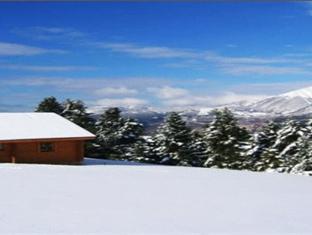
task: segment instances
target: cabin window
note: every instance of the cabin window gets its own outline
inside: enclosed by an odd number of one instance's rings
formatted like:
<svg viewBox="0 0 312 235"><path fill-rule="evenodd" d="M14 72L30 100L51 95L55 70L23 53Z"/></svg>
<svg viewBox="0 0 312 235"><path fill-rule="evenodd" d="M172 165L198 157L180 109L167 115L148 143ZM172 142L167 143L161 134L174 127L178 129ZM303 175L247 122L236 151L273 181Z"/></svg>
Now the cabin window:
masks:
<svg viewBox="0 0 312 235"><path fill-rule="evenodd" d="M0 151L4 151L4 144L0 144Z"/></svg>
<svg viewBox="0 0 312 235"><path fill-rule="evenodd" d="M53 143L40 143L40 152L54 152L54 150L55 148Z"/></svg>

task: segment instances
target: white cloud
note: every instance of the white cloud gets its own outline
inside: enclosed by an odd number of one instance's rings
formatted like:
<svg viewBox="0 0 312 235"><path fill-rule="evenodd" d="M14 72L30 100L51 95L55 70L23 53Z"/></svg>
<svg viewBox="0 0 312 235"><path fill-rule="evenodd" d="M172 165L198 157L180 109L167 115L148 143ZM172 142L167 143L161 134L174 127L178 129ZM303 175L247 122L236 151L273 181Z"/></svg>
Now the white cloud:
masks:
<svg viewBox="0 0 312 235"><path fill-rule="evenodd" d="M221 94L213 96L209 96L204 94L199 94L194 91L189 90L176 87L165 86L161 88L148 88L147 90L153 93L155 97L157 97L161 103L163 107L174 109L199 108L215 106L228 104L245 101L248 102L253 102L267 97L266 95L258 94L249 94L230 92L225 92Z"/></svg>
<svg viewBox="0 0 312 235"><path fill-rule="evenodd" d="M299 56L299 54L291 54L275 57L237 57L222 56L214 53L208 53L205 59L215 64L218 69L225 73L233 75L247 75L275 75L292 74L296 75L311 74L312 72L308 65L311 58Z"/></svg>
<svg viewBox="0 0 312 235"><path fill-rule="evenodd" d="M267 95L259 94L252 95L250 94L243 94L231 92L226 92L222 95L218 96L215 98L216 102L216 104L220 104L220 105L233 103L245 101L243 102L254 102L268 97Z"/></svg>
<svg viewBox="0 0 312 235"><path fill-rule="evenodd" d="M179 97L188 95L189 91L185 89L175 87L165 86L164 87L158 88L153 87L149 88L147 88L147 91L152 93L156 96L161 99L170 99L177 98Z"/></svg>
<svg viewBox="0 0 312 235"><path fill-rule="evenodd" d="M310 71L304 68L300 67L290 67L292 66L286 67L273 66L243 65L237 65L233 66L229 65L227 66L223 66L221 69L226 73L234 75L253 74L268 75L272 75L293 74L312 74L312 71Z"/></svg>
<svg viewBox="0 0 312 235"><path fill-rule="evenodd" d="M50 66L32 65L12 64L0 64L0 69L17 70L21 70L37 72L58 72L77 71L86 71L93 70L97 69L95 67L85 66Z"/></svg>
<svg viewBox="0 0 312 235"><path fill-rule="evenodd" d="M86 35L86 34L74 29L70 28L57 27L53 27L33 26L35 27L19 28L13 29L12 32L22 36L31 37L32 39L39 40L62 40L63 43L65 39L66 40L81 39L87 36Z"/></svg>
<svg viewBox="0 0 312 235"><path fill-rule="evenodd" d="M215 54L209 54L205 59L215 64L218 69L225 73L233 75L281 75L285 74L304 75L311 74L312 72L311 68L309 68L309 61L311 61L311 55L299 53L295 53L291 54L286 54L281 56L275 57L234 57L222 56Z"/></svg>
<svg viewBox="0 0 312 235"><path fill-rule="evenodd" d="M242 94L231 92L226 92L222 94L215 96L210 96L191 94L188 95L183 97L172 99L166 99L162 100L163 105L165 105L170 108L173 109L181 109L181 110L189 108L201 108L217 106L222 105L227 105L232 103L241 102L253 102L268 97L265 95L258 95Z"/></svg>
<svg viewBox="0 0 312 235"><path fill-rule="evenodd" d="M182 63L187 62L188 65L196 65L196 62L203 61L201 62L207 61L219 64L246 64L257 65L270 64L293 63L300 63L301 61L297 59L282 56L276 57L239 56L224 56L212 51L198 51L190 49L183 48L181 49L158 46L153 47L151 46L139 46L135 44L127 43L95 43L99 47L109 49L116 52L126 53L135 56L143 58L172 58L187 59L187 61L184 60ZM179 67L179 63L173 63L172 67L174 66ZM232 47L234 46L230 44Z"/></svg>
<svg viewBox="0 0 312 235"><path fill-rule="evenodd" d="M134 95L138 93L139 92L135 89L131 89L124 86L120 87L107 87L96 90L95 93L98 95L112 96L117 95Z"/></svg>
<svg viewBox="0 0 312 235"><path fill-rule="evenodd" d="M82 35L84 34L80 32L72 29L67 28L55 27L48 27L34 26L36 27L32 27L32 29L43 32L51 33L52 34L65 34L63 33L69 34L73 33L75 35Z"/></svg>
<svg viewBox="0 0 312 235"><path fill-rule="evenodd" d="M212 51L201 51L183 48L178 49L160 46L140 46L136 44L126 43L96 43L97 46L103 48L116 52L123 53L142 58L156 59L158 58L175 59L175 60L164 63L164 67L177 68L183 68L187 67L195 69L206 69L211 65L222 72L233 75L242 75L246 74L259 75L269 75L294 74L302 75L303 74L309 74L312 72L305 64L312 60L308 57L297 56L301 53L292 53L292 54L268 57L250 56L225 56Z"/></svg>
<svg viewBox="0 0 312 235"><path fill-rule="evenodd" d="M4 42L0 42L0 56L29 56L42 54L51 53L65 53L65 51L64 50L50 49L46 49L38 47L36 47L20 44L10 43Z"/></svg>
<svg viewBox="0 0 312 235"><path fill-rule="evenodd" d="M173 109L175 108L182 109L186 109L192 107L204 107L211 106L213 101L212 97L206 96L201 96L191 95L173 99L166 99L162 100L163 105L169 107Z"/></svg>
<svg viewBox="0 0 312 235"><path fill-rule="evenodd" d="M311 82L305 81L270 83L248 83L230 86L222 93L217 93L214 91L204 93L204 88L207 84L201 82L194 86L194 81L179 81L179 87L175 84L166 85L172 81L170 79L166 80L161 78L89 78L42 77L36 78L12 78L4 80L0 80L0 87L8 89L14 88L15 86L36 87L44 89L48 88L51 93L57 94L61 91L72 96L86 100L89 106L122 106L133 107L151 105L164 109L180 109L209 107L243 101L253 101L273 95L277 95L292 90L302 88L306 86L311 86ZM113 88L106 91L113 91L109 94L95 94L100 87L107 88ZM180 87L191 87L192 84L192 89L186 89ZM162 85L157 87L161 81Z"/></svg>
<svg viewBox="0 0 312 235"><path fill-rule="evenodd" d="M310 81L305 81L295 80L297 81L287 82L274 82L268 83L251 83L235 85L235 86L230 89L235 93L244 93L248 92L248 94L256 95L260 95L264 93L269 96L273 95L277 95L294 90L299 89L306 87L312 86L312 82Z"/></svg>
<svg viewBox="0 0 312 235"><path fill-rule="evenodd" d="M143 106L149 103L145 100L136 98L132 98L126 97L128 98L108 98L97 100L94 104L92 109L96 109L98 107L102 107L100 108L107 107L130 107L130 108Z"/></svg>
<svg viewBox="0 0 312 235"><path fill-rule="evenodd" d="M236 57L222 56L214 54L210 54L205 57L206 60L215 62L221 64L248 64L255 65L272 64L291 63L295 63L299 62L298 59L285 58L275 57L270 58L254 57Z"/></svg>
<svg viewBox="0 0 312 235"><path fill-rule="evenodd" d="M127 43L97 43L96 45L99 47L109 49L115 52L127 53L128 54L143 58L190 58L197 57L198 55L190 50L184 49L179 49L166 47L162 47L154 46L156 47L148 46L138 46L133 44Z"/></svg>
<svg viewBox="0 0 312 235"><path fill-rule="evenodd" d="M146 89L146 87L153 87L160 84L167 85L173 82L169 79L153 77L85 77L81 78L65 77L37 77L23 77L0 80L0 85L9 86L16 86L45 87L49 86L54 89L63 90L73 90L81 92L88 92L92 91L92 95L97 90L102 87L126 87L130 89L141 90Z"/></svg>

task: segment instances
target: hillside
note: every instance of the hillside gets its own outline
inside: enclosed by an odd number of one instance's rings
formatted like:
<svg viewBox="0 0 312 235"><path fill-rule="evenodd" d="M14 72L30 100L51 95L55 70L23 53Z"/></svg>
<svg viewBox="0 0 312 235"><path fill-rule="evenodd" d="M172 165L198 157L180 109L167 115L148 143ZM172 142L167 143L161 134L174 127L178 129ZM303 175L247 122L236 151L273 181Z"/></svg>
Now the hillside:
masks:
<svg viewBox="0 0 312 235"><path fill-rule="evenodd" d="M312 112L312 87L307 87L301 89L295 90L275 96L273 96L257 102L248 106L249 109L261 112L284 115L300 115L307 114Z"/></svg>
<svg viewBox="0 0 312 235"><path fill-rule="evenodd" d="M81 166L20 165L0 164L0 187L2 188L0 204L0 233L9 234L19 233L40 234L58 233L67 234L208 234L312 234L310 211L312 204L310 199L312 191L311 177L269 173L256 173L224 170L144 165L133 164L129 165L111 161L108 165L103 165L103 161L88 160L87 165Z"/></svg>

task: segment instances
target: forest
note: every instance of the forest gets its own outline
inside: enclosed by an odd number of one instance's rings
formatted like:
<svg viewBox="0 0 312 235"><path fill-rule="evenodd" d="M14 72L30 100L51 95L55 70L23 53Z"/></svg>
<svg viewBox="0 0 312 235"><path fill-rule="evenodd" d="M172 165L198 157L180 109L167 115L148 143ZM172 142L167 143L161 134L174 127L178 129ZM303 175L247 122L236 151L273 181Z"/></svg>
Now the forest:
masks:
<svg viewBox="0 0 312 235"><path fill-rule="evenodd" d="M122 116L120 108L114 107L106 109L96 119L94 114L90 113L83 101L67 99L61 103L54 97L46 97L37 105L35 112L53 112L58 114L95 134L97 139L86 144L86 156L95 158L108 159L114 159L156 164L198 167L221 168L240 170L263 171L273 171L299 174L303 173L308 174L312 169L312 120L306 121L297 121L290 118L282 122L270 121L252 133L245 128L240 126L233 113L227 108L212 111L214 118L201 129L191 129L177 112L168 112L165 121L161 124L153 135L146 135L144 131L144 125L132 118Z"/></svg>

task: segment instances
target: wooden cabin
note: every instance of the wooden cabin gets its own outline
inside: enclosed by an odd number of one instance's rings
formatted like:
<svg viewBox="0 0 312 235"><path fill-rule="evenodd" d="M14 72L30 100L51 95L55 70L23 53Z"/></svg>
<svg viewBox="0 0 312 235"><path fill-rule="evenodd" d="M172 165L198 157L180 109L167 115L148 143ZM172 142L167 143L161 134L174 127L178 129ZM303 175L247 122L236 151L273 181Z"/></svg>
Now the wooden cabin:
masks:
<svg viewBox="0 0 312 235"><path fill-rule="evenodd" d="M78 164L84 159L84 144L86 140L95 139L94 135L86 130L62 117L54 113L0 113L0 162L25 163L37 163L60 164Z"/></svg>

